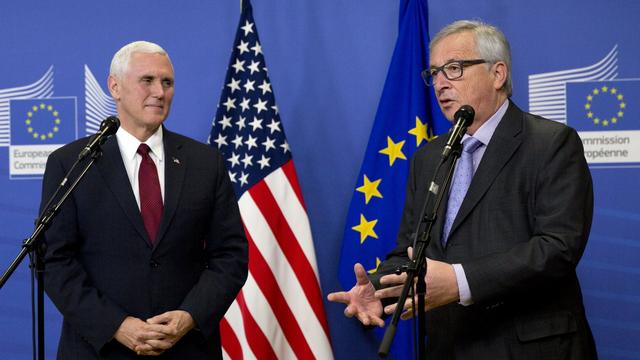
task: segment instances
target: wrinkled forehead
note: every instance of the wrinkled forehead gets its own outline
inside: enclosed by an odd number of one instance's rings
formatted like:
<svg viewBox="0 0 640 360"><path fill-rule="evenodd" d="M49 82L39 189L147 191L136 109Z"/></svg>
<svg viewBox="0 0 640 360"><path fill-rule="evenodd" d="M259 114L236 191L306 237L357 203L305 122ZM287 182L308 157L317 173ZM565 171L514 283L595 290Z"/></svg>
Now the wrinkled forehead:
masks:
<svg viewBox="0 0 640 360"><path fill-rule="evenodd" d="M173 66L170 59L166 54L158 53L134 52L130 57L126 72L130 72L135 71L135 72L162 73L173 76Z"/></svg>
<svg viewBox="0 0 640 360"><path fill-rule="evenodd" d="M449 35L439 40L432 48L430 54L430 67L436 67L441 66L448 62L456 60L466 60L478 58L475 44L475 38L471 32L466 31Z"/></svg>

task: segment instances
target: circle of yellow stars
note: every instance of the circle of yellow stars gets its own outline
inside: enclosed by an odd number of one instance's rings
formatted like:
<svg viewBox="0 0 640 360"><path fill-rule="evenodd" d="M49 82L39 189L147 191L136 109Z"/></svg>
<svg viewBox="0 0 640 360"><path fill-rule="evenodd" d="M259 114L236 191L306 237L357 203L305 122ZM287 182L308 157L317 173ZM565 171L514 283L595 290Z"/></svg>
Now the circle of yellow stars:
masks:
<svg viewBox="0 0 640 360"><path fill-rule="evenodd" d="M589 95L585 96L587 101L584 106L586 111L587 118L591 119L594 125L599 125L605 127L616 124L624 115L624 110L626 109L626 105L623 94L619 92L617 88L613 87L610 88L605 85L599 88L594 88ZM613 97L618 103L618 110L612 117L600 117L592 111L592 104L594 99L598 96L606 94Z"/></svg>
<svg viewBox="0 0 640 360"><path fill-rule="evenodd" d="M396 141L389 136L386 136L386 147L378 151L379 154L386 155L388 159L389 168L392 168L394 164L397 160L408 160L403 150L406 140ZM372 180L364 173L362 185L356 188L356 191L362 193L364 196L365 205L368 205L373 198L384 198L379 188L382 182L382 178ZM367 219L363 213L360 213L359 224L355 225L351 229L359 233L360 242L361 246L367 238L379 239L378 235L375 231L375 227L378 223L378 219ZM429 142L438 136L433 135L432 129L428 129L428 122L422 122L420 118L416 115L415 122L415 127L409 130L407 133L414 136L416 141L416 147L419 147L423 141ZM376 257L376 263L373 269L367 271L374 274L381 261L380 258Z"/></svg>
<svg viewBox="0 0 640 360"><path fill-rule="evenodd" d="M53 138L55 133L56 133L60 130L59 126L61 122L58 111L54 109L52 105L46 105L45 103L41 103L38 105L33 105L27 113L27 118L25 121L27 132L31 134L34 139L38 139L42 141ZM53 118L53 124L52 128L48 131L42 132L37 131L34 127L34 123L33 119L36 114L41 111L47 112L51 114Z"/></svg>

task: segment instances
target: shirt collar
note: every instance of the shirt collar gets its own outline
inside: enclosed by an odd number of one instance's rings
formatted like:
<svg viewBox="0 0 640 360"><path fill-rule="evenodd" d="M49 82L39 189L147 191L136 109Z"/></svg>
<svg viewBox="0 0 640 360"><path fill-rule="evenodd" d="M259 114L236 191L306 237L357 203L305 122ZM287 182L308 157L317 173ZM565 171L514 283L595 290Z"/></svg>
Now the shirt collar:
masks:
<svg viewBox="0 0 640 360"><path fill-rule="evenodd" d="M121 153L123 157L130 160L135 158L138 148L141 143L137 138L128 132L121 126L116 133L116 135ZM156 132L148 139L144 143L148 145L153 153L159 161L163 161L164 154L163 139L163 131L161 125Z"/></svg>
<svg viewBox="0 0 640 360"><path fill-rule="evenodd" d="M502 119L508 108L509 102L510 101L506 100L504 102L492 116L484 123L480 127L473 135L473 137L480 141L484 146L488 145L497 127ZM467 134L464 134L462 141L471 136Z"/></svg>

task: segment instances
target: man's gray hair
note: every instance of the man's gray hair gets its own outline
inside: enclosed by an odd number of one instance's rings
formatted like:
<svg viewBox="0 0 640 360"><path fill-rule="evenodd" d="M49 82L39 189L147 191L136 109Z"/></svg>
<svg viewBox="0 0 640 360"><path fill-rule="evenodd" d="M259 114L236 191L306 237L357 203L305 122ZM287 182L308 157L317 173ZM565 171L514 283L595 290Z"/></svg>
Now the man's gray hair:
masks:
<svg viewBox="0 0 640 360"><path fill-rule="evenodd" d="M447 36L464 32L470 32L474 35L476 51L481 58L492 64L501 61L507 64L507 78L503 88L508 97L512 95L511 56L510 46L503 32L496 27L479 21L463 20L459 20L448 25L436 34L431 41L429 45L430 53L441 40Z"/></svg>
<svg viewBox="0 0 640 360"><path fill-rule="evenodd" d="M121 76L127 72L132 54L136 53L159 54L166 55L170 63L172 63L167 53L160 45L146 41L135 41L124 46L115 53L111 62L110 69L110 75L117 76Z"/></svg>

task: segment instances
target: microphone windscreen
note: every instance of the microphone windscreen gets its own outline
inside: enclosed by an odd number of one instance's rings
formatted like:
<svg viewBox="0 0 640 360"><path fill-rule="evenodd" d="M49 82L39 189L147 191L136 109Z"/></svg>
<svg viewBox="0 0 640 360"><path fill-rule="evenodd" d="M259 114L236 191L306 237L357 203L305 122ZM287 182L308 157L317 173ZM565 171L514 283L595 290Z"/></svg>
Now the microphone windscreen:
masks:
<svg viewBox="0 0 640 360"><path fill-rule="evenodd" d="M457 122L459 118L464 120L464 126L466 127L470 126L473 121L475 114L474 108L469 105L464 105L459 108L459 110L454 114L454 118Z"/></svg>
<svg viewBox="0 0 640 360"><path fill-rule="evenodd" d="M100 126L100 131L103 131L105 136L107 136L112 135L116 133L120 125L120 121L118 117L114 116L110 116L103 120Z"/></svg>

